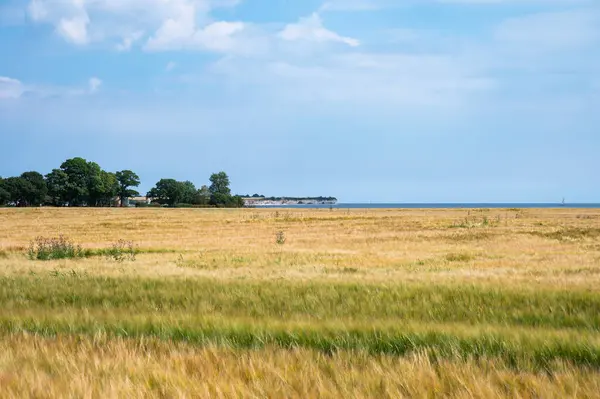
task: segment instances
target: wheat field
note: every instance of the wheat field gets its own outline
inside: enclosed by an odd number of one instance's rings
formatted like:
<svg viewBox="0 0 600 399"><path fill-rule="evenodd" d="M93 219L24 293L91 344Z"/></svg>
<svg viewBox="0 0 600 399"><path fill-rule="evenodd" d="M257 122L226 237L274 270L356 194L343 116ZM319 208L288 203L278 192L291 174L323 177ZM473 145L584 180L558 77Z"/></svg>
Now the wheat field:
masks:
<svg viewBox="0 0 600 399"><path fill-rule="evenodd" d="M436 397L600 397L600 209L482 209L478 210L254 209L228 210L204 209L0 209L0 397ZM63 235L87 251L81 258L43 261L30 259L27 252L36 237L54 238ZM137 253L134 261L111 258L109 250L119 239L133 243Z"/></svg>

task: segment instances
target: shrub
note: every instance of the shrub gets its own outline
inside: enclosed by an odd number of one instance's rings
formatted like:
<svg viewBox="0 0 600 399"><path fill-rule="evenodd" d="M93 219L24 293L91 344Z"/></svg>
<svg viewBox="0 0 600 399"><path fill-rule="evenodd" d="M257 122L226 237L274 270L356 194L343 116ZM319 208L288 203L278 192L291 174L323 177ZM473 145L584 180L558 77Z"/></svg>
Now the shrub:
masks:
<svg viewBox="0 0 600 399"><path fill-rule="evenodd" d="M286 240L285 232L281 231L278 231L276 234L275 240L276 244L281 245L285 244Z"/></svg>
<svg viewBox="0 0 600 399"><path fill-rule="evenodd" d="M134 261L136 260L137 251L135 248L133 241L128 241L121 239L116 242L117 243L112 244L111 248L105 251L105 257L110 260L113 260L119 262L124 262L125 260Z"/></svg>
<svg viewBox="0 0 600 399"><path fill-rule="evenodd" d="M473 256L469 254L465 253L450 253L445 257L448 262L468 262L472 260L473 260Z"/></svg>
<svg viewBox="0 0 600 399"><path fill-rule="evenodd" d="M81 258L85 256L85 253L79 245L75 245L71 240L61 235L62 236L50 238L38 237L31 241L29 246L28 255L31 260L41 260L45 261L49 260L62 259Z"/></svg>
<svg viewBox="0 0 600 399"><path fill-rule="evenodd" d="M146 207L154 208L158 208L162 207L162 205L157 203L151 203L149 204L145 202L135 202L135 207L140 208L148 208Z"/></svg>

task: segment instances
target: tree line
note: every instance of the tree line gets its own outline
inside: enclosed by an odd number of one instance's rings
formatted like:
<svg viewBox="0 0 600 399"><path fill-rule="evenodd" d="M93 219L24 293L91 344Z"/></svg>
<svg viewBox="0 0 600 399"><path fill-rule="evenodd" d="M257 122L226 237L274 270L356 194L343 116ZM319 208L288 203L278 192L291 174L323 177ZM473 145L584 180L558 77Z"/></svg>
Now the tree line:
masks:
<svg viewBox="0 0 600 399"><path fill-rule="evenodd" d="M136 189L141 183L138 175L130 170L107 172L96 163L77 157L63 161L60 167L45 175L35 171L26 172L16 177L0 178L0 206L11 205L21 207L46 205L60 207L65 206L87 207L128 206L129 198L141 195ZM245 205L242 197L231 195L229 178L225 172L218 172L210 176L210 186L204 185L198 190L191 181L180 182L173 179L162 179L146 194L151 203L160 206L192 206L241 207Z"/></svg>

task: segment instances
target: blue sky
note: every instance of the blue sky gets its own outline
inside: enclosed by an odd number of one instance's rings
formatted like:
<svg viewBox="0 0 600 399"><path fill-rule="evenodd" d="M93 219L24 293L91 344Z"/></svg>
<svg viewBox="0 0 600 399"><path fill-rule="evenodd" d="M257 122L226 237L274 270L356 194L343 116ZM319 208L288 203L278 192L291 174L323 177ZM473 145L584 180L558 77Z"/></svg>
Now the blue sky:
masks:
<svg viewBox="0 0 600 399"><path fill-rule="evenodd" d="M571 202L600 202L600 0L25 0L0 0L0 176L10 176L30 169L46 173L69 157L81 156L99 163L106 170L132 169L140 174L145 192L160 178L169 177L205 184L210 173L224 169L231 177L233 192L278 195L333 195L346 202L556 202L565 197Z"/></svg>

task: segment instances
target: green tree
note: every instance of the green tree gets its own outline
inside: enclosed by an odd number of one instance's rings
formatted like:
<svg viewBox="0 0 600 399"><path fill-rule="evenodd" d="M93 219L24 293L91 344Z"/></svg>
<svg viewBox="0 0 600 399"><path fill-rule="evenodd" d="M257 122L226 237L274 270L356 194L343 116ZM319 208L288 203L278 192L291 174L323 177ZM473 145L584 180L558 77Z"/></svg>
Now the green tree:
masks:
<svg viewBox="0 0 600 399"><path fill-rule="evenodd" d="M109 205L114 197L117 195L117 180L115 174L103 171L97 163L93 162L89 162L82 158L78 157L64 161L60 168L67 177L67 182L62 192L64 202L71 206L96 206Z"/></svg>
<svg viewBox="0 0 600 399"><path fill-rule="evenodd" d="M210 185L209 189L211 196L210 204L215 206L222 207L235 207L238 201L234 199L231 195L231 191L229 187L230 183L229 178L225 172L221 171L221 172L212 174L210 178L211 185Z"/></svg>
<svg viewBox="0 0 600 399"><path fill-rule="evenodd" d="M196 202L197 190L195 186L192 182L188 181L184 181L186 182L177 182L182 185L181 186L181 190L182 192L181 196L180 203L190 204L194 204Z"/></svg>
<svg viewBox="0 0 600 399"><path fill-rule="evenodd" d="M50 173L46 175L46 182L48 190L48 201L51 205L56 206L64 206L68 201L68 195L67 191L68 181L68 176L63 170L59 169L53 169Z"/></svg>
<svg viewBox="0 0 600 399"><path fill-rule="evenodd" d="M95 206L110 206L117 195L119 187L119 185L115 174L113 173L100 170L98 174L93 174L90 176L89 197L88 205Z"/></svg>
<svg viewBox="0 0 600 399"><path fill-rule="evenodd" d="M194 203L198 205L209 205L210 203L211 198L211 194L209 189L208 186L204 185L197 191L196 197L196 201Z"/></svg>
<svg viewBox="0 0 600 399"><path fill-rule="evenodd" d="M4 185L4 179L0 177L0 206L2 206L7 205L10 200L10 194L6 189Z"/></svg>
<svg viewBox="0 0 600 399"><path fill-rule="evenodd" d="M26 198L27 194L33 190L31 183L21 177L10 177L4 180L3 185L5 189L9 194L9 201L19 207L26 206L28 205Z"/></svg>
<svg viewBox="0 0 600 399"><path fill-rule="evenodd" d="M33 171L23 173L20 177L24 182L22 185L22 190L20 194L22 202L28 206L39 206L45 202L48 190L43 175L34 171Z"/></svg>
<svg viewBox="0 0 600 399"><path fill-rule="evenodd" d="M210 178L211 186L210 184L209 190L212 195L219 194L226 196L230 196L231 192L229 187L230 183L229 177L225 172L221 171L222 172L212 174Z"/></svg>
<svg viewBox="0 0 600 399"><path fill-rule="evenodd" d="M139 192L131 188L140 186L140 179L137 174L130 170L124 170L116 172L116 177L118 184L118 190L117 194L120 199L121 206L125 206L125 204L128 198L136 196L139 196Z"/></svg>
<svg viewBox="0 0 600 399"><path fill-rule="evenodd" d="M83 158L78 157L67 160L61 164L61 169L67 176L67 183L64 192L65 198L65 202L72 206L79 206L86 205L89 200L89 187L92 183L94 174L99 174L100 170L99 166L97 164L91 165ZM93 169L97 169L93 166L98 166L97 170L90 170Z"/></svg>
<svg viewBox="0 0 600 399"><path fill-rule="evenodd" d="M156 183L156 186L149 191L147 195L148 197L153 199L153 201L163 205L173 206L178 203L181 203L184 196L185 188L184 184L173 179L162 179Z"/></svg>

